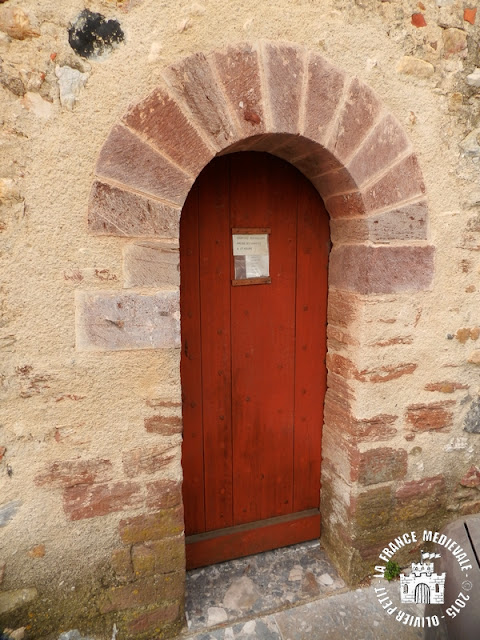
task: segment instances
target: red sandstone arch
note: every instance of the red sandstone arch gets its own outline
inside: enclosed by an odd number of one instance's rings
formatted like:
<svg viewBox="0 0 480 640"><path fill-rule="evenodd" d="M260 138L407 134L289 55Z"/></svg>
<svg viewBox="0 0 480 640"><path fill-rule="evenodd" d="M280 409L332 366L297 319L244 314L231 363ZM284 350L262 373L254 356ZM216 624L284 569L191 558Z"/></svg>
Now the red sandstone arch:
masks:
<svg viewBox="0 0 480 640"><path fill-rule="evenodd" d="M317 53L291 44L261 42L234 46L207 54L197 53L164 70L164 83L126 113L119 124L114 126L100 153L90 198L88 224L93 234L158 238L178 238L181 208L199 172L215 155L243 150L267 151L291 162L309 178L322 196L331 217L332 248L330 266L329 337L329 387L326 403L324 441L324 531L334 555L350 562L360 548L356 543L355 498L351 488L357 480L354 461L362 458L357 446L367 429L384 429L383 440L389 437L388 415L379 425L353 418L349 380L364 380L345 353L345 345L355 344L355 335L344 341L355 313L348 295L373 295L429 289L433 273L433 247L427 243L427 206L424 183L417 158L402 127L369 87L328 62ZM354 524L339 535L334 526L350 520ZM343 483L343 489L334 488L333 475ZM354 569L342 567L344 575L353 577ZM345 496L350 490L351 499L345 503Z"/></svg>

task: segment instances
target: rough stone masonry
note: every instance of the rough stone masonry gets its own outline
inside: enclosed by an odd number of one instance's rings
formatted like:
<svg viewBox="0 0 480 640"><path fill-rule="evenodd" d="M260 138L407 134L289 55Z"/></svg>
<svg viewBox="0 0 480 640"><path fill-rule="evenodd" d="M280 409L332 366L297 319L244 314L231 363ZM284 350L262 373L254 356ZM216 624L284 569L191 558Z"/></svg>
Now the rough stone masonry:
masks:
<svg viewBox="0 0 480 640"><path fill-rule="evenodd" d="M371 574L380 549L407 530L438 530L445 521L480 511L479 287L480 259L480 37L476 3L465 0L349 0L252 2L124 0L65 0L60 8L53 0L0 0L0 231L1 238L0 389L0 629L25 627L25 638L50 639L69 629L109 639L115 626L122 638L173 637L183 625L185 558L181 488L181 412L178 226L184 199L203 166L217 154L246 149L266 150L291 162L311 180L323 198L332 221L328 331L328 389L325 407L321 500L323 544L343 577L353 584Z"/></svg>

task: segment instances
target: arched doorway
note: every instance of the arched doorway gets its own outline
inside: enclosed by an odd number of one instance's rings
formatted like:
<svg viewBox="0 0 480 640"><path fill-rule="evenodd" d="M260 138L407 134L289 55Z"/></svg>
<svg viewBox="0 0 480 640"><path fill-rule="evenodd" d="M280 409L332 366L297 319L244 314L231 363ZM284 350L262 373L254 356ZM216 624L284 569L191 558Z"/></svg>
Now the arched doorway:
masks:
<svg viewBox="0 0 480 640"><path fill-rule="evenodd" d="M320 487L321 433L326 382L326 325L329 222L322 200L310 182L290 164L266 153L242 152L215 158L199 176L183 208L180 231L182 346L181 366L184 434L182 463L188 567L200 566L318 537L320 533L319 493Z"/></svg>

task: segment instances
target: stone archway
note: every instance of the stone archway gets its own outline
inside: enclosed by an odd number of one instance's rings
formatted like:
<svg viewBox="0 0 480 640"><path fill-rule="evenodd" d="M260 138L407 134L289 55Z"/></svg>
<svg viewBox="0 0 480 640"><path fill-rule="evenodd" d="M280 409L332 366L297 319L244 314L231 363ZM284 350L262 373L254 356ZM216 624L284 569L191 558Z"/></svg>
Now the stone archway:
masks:
<svg viewBox="0 0 480 640"><path fill-rule="evenodd" d="M433 275L433 248L428 242L427 207L424 184L418 161L402 127L368 86L336 67L315 52L290 44L262 42L232 46L225 50L193 55L164 70L164 83L126 113L121 122L114 126L100 153L89 205L88 224L91 234L153 239L176 246L181 208L198 173L215 155L244 150L266 151L291 162L311 180L323 198L331 219L332 248L330 264L328 386L325 409L322 488L323 541L342 574L352 582L365 576L367 564L385 539L383 514L388 505L383 496L406 471L406 454L385 445L395 433L394 417L380 412L368 418L358 416L355 386L391 380L411 372L411 363L380 367L374 371L357 368L354 355L360 341L359 320L364 302L383 294L400 294L429 289ZM174 348L179 346L178 295L175 278L166 274L164 282L158 281L151 295L126 292L128 303L115 309L117 321L100 312L112 303L106 294L84 295L80 300L78 340L79 348L106 349L133 348ZM140 305L150 305L151 321L140 331L128 315ZM385 464L371 470L372 450L362 452L361 442L382 441L374 453ZM381 488L369 487L382 482Z"/></svg>

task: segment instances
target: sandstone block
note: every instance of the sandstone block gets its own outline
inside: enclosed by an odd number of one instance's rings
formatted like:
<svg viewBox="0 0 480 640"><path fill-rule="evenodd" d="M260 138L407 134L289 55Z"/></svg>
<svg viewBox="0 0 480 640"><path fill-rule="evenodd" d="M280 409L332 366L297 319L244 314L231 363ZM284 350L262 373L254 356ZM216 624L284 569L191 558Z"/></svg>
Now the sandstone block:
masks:
<svg viewBox="0 0 480 640"><path fill-rule="evenodd" d="M118 580L125 582L130 581L133 577L133 568L130 547L123 547L113 551L111 558L111 565Z"/></svg>
<svg viewBox="0 0 480 640"><path fill-rule="evenodd" d="M183 506L179 506L172 508L164 509L152 514L147 514L120 521L119 528L120 536L123 542L127 544L133 544L150 540L156 540L168 537L172 537L182 533L184 528L184 521Z"/></svg>
<svg viewBox="0 0 480 640"><path fill-rule="evenodd" d="M106 178L127 186L137 191L158 197L182 206L194 179L186 174L125 127L117 124L112 130L101 150L96 168L96 174L101 178Z"/></svg>
<svg viewBox="0 0 480 640"><path fill-rule="evenodd" d="M434 268L433 257L435 249L431 246L395 246L387 247L383 246L375 247L363 245L344 245L332 250L330 259L329 280L331 286L364 294L390 293L426 290L431 286Z"/></svg>
<svg viewBox="0 0 480 640"><path fill-rule="evenodd" d="M445 430L452 425L453 415L449 408L456 403L452 400L433 403L410 405L407 409L407 424L412 431L436 431L441 429Z"/></svg>
<svg viewBox="0 0 480 640"><path fill-rule="evenodd" d="M307 92L305 110L305 126L304 135L314 140L325 146L325 138L329 125L333 119L338 106L341 101L344 85L346 78L345 74L318 55L311 53L308 64Z"/></svg>
<svg viewBox="0 0 480 640"><path fill-rule="evenodd" d="M265 74L267 83L270 106L272 117L272 126L274 131L291 133L296 134L300 132L299 126L300 106L302 94L305 52L297 47L279 44L265 43Z"/></svg>
<svg viewBox="0 0 480 640"><path fill-rule="evenodd" d="M123 119L128 126L147 138L156 147L191 175L196 176L209 161L214 154L205 143L195 128L185 116L178 105L165 90L158 88L145 99L130 110Z"/></svg>
<svg viewBox="0 0 480 640"><path fill-rule="evenodd" d="M150 509L159 510L180 505L182 500L181 483L175 480L163 479L147 483L147 507Z"/></svg>
<svg viewBox="0 0 480 640"><path fill-rule="evenodd" d="M151 295L136 293L97 293L76 291L77 326L77 348L81 350L121 350L167 348L178 348L180 344L179 305L179 295L177 291L160 291Z"/></svg>
<svg viewBox="0 0 480 640"><path fill-rule="evenodd" d="M324 199L328 198L333 195L354 191L357 189L357 185L349 170L343 168L341 169L329 172L316 177L311 178L311 182L317 189Z"/></svg>
<svg viewBox="0 0 480 640"><path fill-rule="evenodd" d="M101 182L96 181L93 185L90 195L88 213L88 221L89 231L98 235L108 235L134 237L148 236L168 238L178 238L179 234L180 208L135 194Z"/></svg>
<svg viewBox="0 0 480 640"><path fill-rule="evenodd" d="M405 477L407 470L407 461L408 455L406 450L383 447L367 451L363 453L359 454L353 473L354 479L364 486L401 479Z"/></svg>
<svg viewBox="0 0 480 640"><path fill-rule="evenodd" d="M370 489L361 493L351 501L350 508L351 516L360 528L370 530L388 523L390 519L393 502L393 494L390 486L380 488Z"/></svg>
<svg viewBox="0 0 480 640"><path fill-rule="evenodd" d="M122 459L124 471L127 477L135 477L142 474L152 474L165 467L173 460L177 457L178 447L169 445L159 445L154 447L141 447L130 451L124 452Z"/></svg>
<svg viewBox="0 0 480 640"><path fill-rule="evenodd" d="M352 192L338 195L334 195L325 199L325 206L330 215L331 219L339 217L345 218L362 216L365 212L365 205L361 194L358 190Z"/></svg>
<svg viewBox="0 0 480 640"><path fill-rule="evenodd" d="M393 163L398 156L406 150L409 144L407 137L403 129L398 122L391 114L387 114L374 128L367 137L360 148L351 161L348 166L348 170L355 181L356 185L361 185Z"/></svg>
<svg viewBox="0 0 480 640"><path fill-rule="evenodd" d="M443 475L440 475L420 480L407 482L398 489L395 494L395 499L394 518L400 520L410 520L415 519L436 511L444 505L445 495L445 479Z"/></svg>
<svg viewBox="0 0 480 640"><path fill-rule="evenodd" d="M182 432L182 418L178 416L168 416L157 415L144 419L144 425L147 432L152 433L156 433L164 435L174 435Z"/></svg>
<svg viewBox="0 0 480 640"><path fill-rule="evenodd" d="M109 460L99 459L94 459L90 460L76 460L56 461L50 464L46 471L37 475L34 482L39 486L70 487L82 484L90 484L103 482L107 482L112 479L112 464Z"/></svg>
<svg viewBox="0 0 480 640"><path fill-rule="evenodd" d="M327 146L330 151L334 152L336 157L344 162L350 158L358 148L377 118L381 109L381 105L371 89L362 83L355 77L350 85L342 112L339 118L334 132Z"/></svg>
<svg viewBox="0 0 480 640"><path fill-rule="evenodd" d="M229 103L230 110L236 117L241 137L256 135L266 130L264 103L260 82L259 57L258 51L250 45L245 44L228 48L225 53L215 53L212 57Z"/></svg>
<svg viewBox="0 0 480 640"><path fill-rule="evenodd" d="M180 99L184 101L190 111L194 121L198 122L205 133L211 140L215 148L222 149L235 140L236 136L236 127L231 117L227 103L222 93L208 61L204 54L197 53L168 68L165 74L166 81Z"/></svg>
<svg viewBox="0 0 480 640"><path fill-rule="evenodd" d="M165 628L165 624L173 622L179 618L180 612L179 603L176 602L168 604L157 606L139 615L136 615L127 625L128 632L132 634L144 634L149 633L155 635L159 634Z"/></svg>
<svg viewBox="0 0 480 640"><path fill-rule="evenodd" d="M173 537L169 537L162 540L151 541L135 545L132 551L132 559L134 571L137 576L141 576L155 574L163 574L185 570L185 541L183 535Z"/></svg>
<svg viewBox="0 0 480 640"><path fill-rule="evenodd" d="M114 512L118 512L130 508L139 506L143 504L143 498L141 492L141 484L132 482L116 482L118 483L91 485L79 485L65 489L63 502L65 512L70 520L76 520L101 516Z"/></svg>
<svg viewBox="0 0 480 640"><path fill-rule="evenodd" d="M134 287L157 288L165 285L180 286L180 271L179 248L158 242L148 241L124 244L124 284L126 288Z"/></svg>

